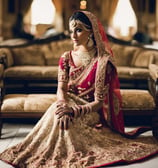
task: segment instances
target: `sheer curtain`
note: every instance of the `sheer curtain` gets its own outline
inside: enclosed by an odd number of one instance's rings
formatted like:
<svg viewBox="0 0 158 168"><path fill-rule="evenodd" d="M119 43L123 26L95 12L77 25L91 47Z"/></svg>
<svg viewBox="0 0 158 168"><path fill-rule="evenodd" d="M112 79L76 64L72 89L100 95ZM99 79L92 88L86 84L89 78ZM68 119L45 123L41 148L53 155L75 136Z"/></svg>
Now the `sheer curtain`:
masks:
<svg viewBox="0 0 158 168"><path fill-rule="evenodd" d="M140 2L137 1L139 0L130 0L130 2L132 6L138 21L137 20L138 26L138 30L140 26L141 27L142 22L141 19L142 19L141 16L140 11L139 13L140 6Z"/></svg>
<svg viewBox="0 0 158 168"><path fill-rule="evenodd" d="M103 5L102 3L101 16L104 16L104 19L107 25L110 25L114 14L118 3L118 0L105 0L107 1L102 1Z"/></svg>
<svg viewBox="0 0 158 168"><path fill-rule="evenodd" d="M18 1L19 7L19 12L23 14L24 15L27 13L30 8L31 4L32 4L33 0L20 0Z"/></svg>
<svg viewBox="0 0 158 168"><path fill-rule="evenodd" d="M63 18L62 13L63 15L63 4L64 4L63 0L52 0L52 1L54 4L56 10L55 19L56 20L54 24L55 27L57 31L62 32L64 31Z"/></svg>

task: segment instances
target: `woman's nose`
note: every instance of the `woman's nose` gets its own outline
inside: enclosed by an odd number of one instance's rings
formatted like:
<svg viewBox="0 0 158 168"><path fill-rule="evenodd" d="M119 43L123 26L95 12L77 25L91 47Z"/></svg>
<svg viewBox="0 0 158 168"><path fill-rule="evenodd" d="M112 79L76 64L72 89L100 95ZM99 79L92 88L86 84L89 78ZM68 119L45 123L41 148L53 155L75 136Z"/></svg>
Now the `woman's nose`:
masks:
<svg viewBox="0 0 158 168"><path fill-rule="evenodd" d="M76 33L74 32L72 32L71 36L72 38L76 38Z"/></svg>

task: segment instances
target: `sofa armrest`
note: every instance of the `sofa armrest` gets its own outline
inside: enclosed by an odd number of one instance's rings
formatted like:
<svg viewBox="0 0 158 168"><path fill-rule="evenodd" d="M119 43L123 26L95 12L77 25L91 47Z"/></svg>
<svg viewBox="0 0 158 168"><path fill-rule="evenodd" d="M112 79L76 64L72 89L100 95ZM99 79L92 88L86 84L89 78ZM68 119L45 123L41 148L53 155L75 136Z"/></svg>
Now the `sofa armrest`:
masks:
<svg viewBox="0 0 158 168"><path fill-rule="evenodd" d="M149 70L151 78L156 82L158 79L158 65L154 64L150 64L149 66Z"/></svg>
<svg viewBox="0 0 158 168"><path fill-rule="evenodd" d="M0 62L0 100L2 100L4 94L4 81L3 81L3 75L4 75L4 65ZM1 60L0 60L1 61Z"/></svg>
<svg viewBox="0 0 158 168"><path fill-rule="evenodd" d="M3 64L4 68L8 67L7 66L7 55L4 53L0 55L0 64Z"/></svg>
<svg viewBox="0 0 158 168"><path fill-rule="evenodd" d="M3 64L4 66L4 68L6 68L14 65L14 61L13 54L10 48L0 48L0 64Z"/></svg>
<svg viewBox="0 0 158 168"><path fill-rule="evenodd" d="M156 106L155 113L153 114L152 125L153 135L157 140L158 138L158 65L154 64L150 64L149 67L149 72L150 76L149 83L149 89L150 91L154 97Z"/></svg>
<svg viewBox="0 0 158 168"><path fill-rule="evenodd" d="M149 81L149 89L153 96L154 96L155 100L155 102L158 108L158 65L154 64L150 64L149 67L149 72L150 76Z"/></svg>

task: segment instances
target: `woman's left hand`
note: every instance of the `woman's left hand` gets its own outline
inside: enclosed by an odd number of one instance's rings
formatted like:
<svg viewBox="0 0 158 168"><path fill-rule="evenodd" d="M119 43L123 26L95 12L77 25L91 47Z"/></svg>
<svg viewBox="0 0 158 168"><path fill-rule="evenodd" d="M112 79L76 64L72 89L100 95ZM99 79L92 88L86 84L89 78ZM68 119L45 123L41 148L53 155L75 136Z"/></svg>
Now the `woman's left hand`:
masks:
<svg viewBox="0 0 158 168"><path fill-rule="evenodd" d="M57 109L55 113L56 114L58 119L59 119L65 115L72 117L73 112L72 108L71 108L65 103L61 104L59 105L58 103L57 108Z"/></svg>
<svg viewBox="0 0 158 168"><path fill-rule="evenodd" d="M60 129L66 130L70 127L69 126L73 119L73 112L72 108L69 107L67 103L60 103L58 104L57 105L57 109L55 113L57 116L58 122L59 120L59 125Z"/></svg>

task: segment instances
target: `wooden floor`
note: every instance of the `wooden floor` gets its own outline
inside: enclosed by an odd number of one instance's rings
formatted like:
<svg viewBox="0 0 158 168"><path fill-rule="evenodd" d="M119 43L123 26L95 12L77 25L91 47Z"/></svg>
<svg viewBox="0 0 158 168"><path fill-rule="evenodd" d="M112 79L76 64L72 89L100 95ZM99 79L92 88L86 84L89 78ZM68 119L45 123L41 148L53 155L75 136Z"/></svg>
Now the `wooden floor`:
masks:
<svg viewBox="0 0 158 168"><path fill-rule="evenodd" d="M35 124L37 122L26 122L22 123L8 122L8 121L4 123L2 133L2 137L0 140L0 152L1 152L7 148L18 143L19 142L28 134ZM148 160L144 161L140 163L136 163L128 165L118 166L113 166L113 168L158 168L158 156L156 156ZM12 166L6 164L1 161L0 162L0 168L12 168ZM130 126L131 127L126 127L126 130L130 130L134 128ZM148 135L152 133L150 131L146 133L143 135ZM110 165L109 167L110 168ZM112 168L112 165L111 167Z"/></svg>

